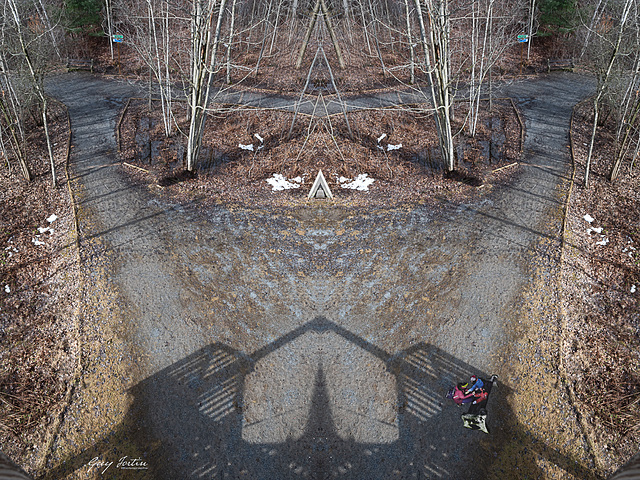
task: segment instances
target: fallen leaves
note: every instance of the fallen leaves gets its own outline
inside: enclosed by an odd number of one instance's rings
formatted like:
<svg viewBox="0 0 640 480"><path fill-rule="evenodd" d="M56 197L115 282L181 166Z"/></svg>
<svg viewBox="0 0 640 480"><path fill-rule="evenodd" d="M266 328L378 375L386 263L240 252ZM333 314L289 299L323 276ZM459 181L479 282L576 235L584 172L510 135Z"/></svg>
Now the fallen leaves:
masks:
<svg viewBox="0 0 640 480"><path fill-rule="evenodd" d="M618 445L619 454L623 456L640 448L637 433L640 429L640 339L637 334L640 324L640 304L636 293L640 278L640 263L634 246L640 239L640 175L637 168L612 183L606 180L611 158L615 158L612 136L603 131L607 127L600 127L597 149L592 161L592 184L588 190L579 185L573 191L569 213L569 223L573 247L569 260L563 266L565 278L572 279L563 285L565 297L572 299L564 305L567 312L571 348L565 355L569 373L576 384L581 410L585 416L594 418L599 437L606 443ZM573 134L577 164L577 180L583 176L591 123L589 107L583 105L576 109Z"/></svg>
<svg viewBox="0 0 640 480"><path fill-rule="evenodd" d="M433 121L427 113L415 108L392 109L349 113L349 127L342 116L312 119L299 115L292 129L293 114L279 111L243 109L221 106L220 114L208 117L197 175L187 176L180 174L184 167L185 141L180 135L164 136L158 111L148 113L146 101L132 100L121 126L122 154L128 165L135 165L137 170L128 172L136 181L168 187L161 192L179 201L223 202L257 206L286 206L308 201L304 179L312 178L322 169L332 190L341 186L333 204L354 207L387 207L407 202L425 201L437 206L436 197L445 192L451 202L481 194L477 187L487 175L496 184L516 171L496 172L496 167L519 156L520 130L511 103L496 101L493 116L483 113L476 138L461 136L459 171L467 172L455 178L443 178ZM175 117L181 119L180 129L188 128L183 104L176 105ZM493 132L489 126L495 126L497 141L492 150L487 148Z"/></svg>

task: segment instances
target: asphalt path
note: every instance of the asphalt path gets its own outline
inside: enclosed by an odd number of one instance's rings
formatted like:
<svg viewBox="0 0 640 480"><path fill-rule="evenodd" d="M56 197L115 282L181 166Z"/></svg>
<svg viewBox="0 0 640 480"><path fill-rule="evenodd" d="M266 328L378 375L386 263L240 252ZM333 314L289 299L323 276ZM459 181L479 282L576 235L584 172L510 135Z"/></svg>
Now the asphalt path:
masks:
<svg viewBox="0 0 640 480"><path fill-rule="evenodd" d="M136 478L173 479L196 478L302 479L485 478L493 465L483 434L461 428L459 408L443 399L448 387L473 373L500 373L500 355L508 350L521 315L519 299L536 274L531 270L541 241L557 237L562 201L560 188L568 172L567 130L572 106L592 91L592 82L576 75L560 74L504 85L501 94L513 96L523 110L527 132L524 162L512 183L474 204L451 206L439 217L422 207L356 213L322 204L279 212L164 203L145 189L131 184L117 159L114 131L119 111L127 96L143 94L135 86L76 73L55 78L47 89L68 106L73 126L73 177L79 200L85 282L82 324L86 359L84 382L67 413L49 463L49 478L104 478L92 461L114 462L108 469L115 479L133 476L115 465L122 456L144 458L146 469L136 471ZM492 451L500 451L513 435L509 402L495 400L495 414L490 413ZM408 101L395 93L350 100L355 109ZM245 94L241 102L264 107L267 100ZM271 98L267 108L286 108L287 99ZM517 393L508 381L498 386L503 396Z"/></svg>
<svg viewBox="0 0 640 480"><path fill-rule="evenodd" d="M362 110L377 108L386 108L417 104L430 104L430 92L418 87L404 89L400 91L383 91L362 95L329 95L325 96L305 95L296 97L290 96L273 95L265 92L253 91L237 91L233 89L218 90L213 94L212 102L226 103L261 109L272 109L291 112L295 112L318 117L323 117Z"/></svg>

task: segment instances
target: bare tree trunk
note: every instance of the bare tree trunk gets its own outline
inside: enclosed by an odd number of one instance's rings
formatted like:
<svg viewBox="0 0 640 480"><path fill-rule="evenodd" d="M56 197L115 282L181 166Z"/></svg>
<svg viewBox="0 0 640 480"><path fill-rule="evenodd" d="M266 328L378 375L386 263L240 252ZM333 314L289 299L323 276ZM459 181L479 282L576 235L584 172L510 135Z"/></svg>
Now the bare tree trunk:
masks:
<svg viewBox="0 0 640 480"><path fill-rule="evenodd" d="M148 112L151 113L152 109L152 84L153 72L151 64L152 62L152 36L151 32L155 29L151 22L155 22L152 9L151 0L147 0L148 8L148 38L149 42L148 49L149 53L148 72L149 76L148 87Z"/></svg>
<svg viewBox="0 0 640 480"><path fill-rule="evenodd" d="M592 129L585 169L584 183L586 188L590 187L589 186L589 181L590 167L592 156L593 149L596 133L597 125L599 114L599 95L594 99L593 108L594 115Z"/></svg>
<svg viewBox="0 0 640 480"><path fill-rule="evenodd" d="M378 30L377 27L377 23L378 21L374 12L372 2L373 1L369 0L369 6L372 20L373 28L373 33L375 41L376 47L376 51L379 61L380 61L383 74L384 77L387 77L387 71L381 51L380 47Z"/></svg>
<svg viewBox="0 0 640 480"><path fill-rule="evenodd" d="M633 100L635 96L636 100L638 95L634 95L637 84L638 75L640 75L640 45L635 45L636 48L633 72L630 77L624 94L620 104L623 105L620 116L621 120L616 132L616 141L619 142L623 132L625 123L624 119L629 117L629 112L635 104Z"/></svg>
<svg viewBox="0 0 640 480"><path fill-rule="evenodd" d="M111 0L105 0L107 23L108 33L109 37L108 41L109 41L111 60L114 61L113 42L112 19L112 9Z"/></svg>
<svg viewBox="0 0 640 480"><path fill-rule="evenodd" d="M446 171L453 171L455 167L455 158L450 113L451 101L448 65L449 56L448 49L448 9L447 0L427 0L427 12L430 23L429 37L427 37L420 0L415 0L416 8L420 24L421 36L425 57L425 65L430 84L431 96L435 113L436 127L444 166ZM437 4L433 6L432 1Z"/></svg>
<svg viewBox="0 0 640 480"><path fill-rule="evenodd" d="M372 53L369 36L367 25L367 22L365 14L363 2L365 0L359 0L359 2L361 13L361 19L363 26L365 37L367 43L368 51L369 55L372 55Z"/></svg>
<svg viewBox="0 0 640 480"><path fill-rule="evenodd" d="M291 9L290 21L289 32L288 43L290 44L293 36L294 28L297 23L297 18L298 0L293 0L293 1Z"/></svg>
<svg viewBox="0 0 640 480"><path fill-rule="evenodd" d="M290 128L287 137L288 141L291 137L295 123L297 118L299 105L301 104L303 98L310 81L311 74L315 65L319 53L319 49L317 49L308 72L306 79L305 84L300 94L300 98L294 107L294 114Z"/></svg>
<svg viewBox="0 0 640 480"><path fill-rule="evenodd" d="M637 99L630 119L627 123L627 127L625 130L625 134L621 143L620 143L616 159L611 169L608 180L613 181L618 177L621 165L629 149L631 141L631 133L640 113L640 99ZM640 145L640 138L637 144Z"/></svg>
<svg viewBox="0 0 640 480"><path fill-rule="evenodd" d="M619 28L615 44L613 46L607 67L601 79L597 94L594 100L594 118L591 137L586 161L584 183L587 189L589 186L589 179L590 167L597 126L599 111L599 103L603 95L609 81L613 66L618 55L623 36L625 26L631 7L633 0L625 0L625 2L620 20Z"/></svg>
<svg viewBox="0 0 640 480"><path fill-rule="evenodd" d="M196 0L194 4L193 35L193 51L194 59L192 69L192 89L190 102L192 110L187 146L187 170L192 172L195 167L201 147L203 130L208 106L211 85L215 71L216 56L219 43L221 26L226 0L221 0L214 34L212 30L212 24L215 7L215 0L208 0L206 12L200 0Z"/></svg>
<svg viewBox="0 0 640 480"><path fill-rule="evenodd" d="M535 16L536 0L531 0L531 6L529 26L528 30L527 53L527 62L530 58L530 53L532 41L534 20Z"/></svg>
<svg viewBox="0 0 640 480"><path fill-rule="evenodd" d="M39 13L44 20L45 26L51 37L51 41L54 49L58 58L61 58L61 56L52 26L44 4L43 5L42 0L38 0L38 2L40 9Z"/></svg>
<svg viewBox="0 0 640 480"><path fill-rule="evenodd" d="M226 63L227 67L226 74L226 83L231 84L230 72L230 68L231 64L230 63L231 51L233 43L234 28L235 22L235 16L236 0L233 0L231 14L231 20L229 36L227 51L226 56Z"/></svg>
<svg viewBox="0 0 640 480"><path fill-rule="evenodd" d="M9 155L5 144L3 135L2 135L0 131L0 152L2 156L6 163L9 172L11 175L12 171L11 164L9 160Z"/></svg>
<svg viewBox="0 0 640 480"><path fill-rule="evenodd" d="M485 65L486 60L490 53L491 47L487 53L487 45L490 34L490 19L492 16L493 0L488 0L487 11L485 22L485 26L482 43L482 48L479 56L480 58L480 63L477 78L474 84L474 96L472 97L471 108L473 111L471 117L471 125L470 132L472 136L475 136L477 129L477 125L479 114L479 109L482 86L487 72ZM475 46L477 48L477 41Z"/></svg>
<svg viewBox="0 0 640 480"><path fill-rule="evenodd" d="M30 53L27 46L27 42L23 34L22 25L22 21L15 0L8 0L9 7L14 21L17 34L21 49L22 54L28 67L33 87L35 90L41 102L45 133L50 161L52 177L52 181L54 188L57 184L55 168L55 164L51 147L50 137L48 129L47 110L47 101L41 83L41 78L37 73L34 65L31 59Z"/></svg>
<svg viewBox="0 0 640 480"><path fill-rule="evenodd" d="M410 52L410 83L413 84L415 83L415 53L411 31L409 0L405 0L405 10L406 22L407 36Z"/></svg>
<svg viewBox="0 0 640 480"><path fill-rule="evenodd" d="M339 102L342 108L345 121L349 134L350 138L353 138L353 134L349 122L346 109L346 104L342 100L333 75L331 67L324 51L325 50L320 47L329 73L331 82L334 89Z"/></svg>
<svg viewBox="0 0 640 480"><path fill-rule="evenodd" d="M261 47L256 65L254 69L254 76L258 76L259 67L263 57L267 36L267 29L269 22L270 15L273 2L269 2L269 6L264 20L263 36L262 38Z"/></svg>
<svg viewBox="0 0 640 480"><path fill-rule="evenodd" d="M469 133L472 137L475 136L475 128L476 124L474 116L476 112L475 107L475 101L478 96L476 84L476 63L478 34L478 15L476 14L476 10L478 2L471 2L471 32L469 36L471 44L470 49L471 59L470 57L471 68L469 90L469 116L468 127Z"/></svg>
<svg viewBox="0 0 640 480"><path fill-rule="evenodd" d="M323 12L325 23L329 32L330 37L334 46L334 47L340 68L345 69L345 64L339 44L338 40L333 27L330 16L330 13L326 4L324 0L320 0L322 12Z"/></svg>
<svg viewBox="0 0 640 480"><path fill-rule="evenodd" d="M17 135L14 127L14 123L10 117L8 109L4 100L0 98L0 108L7 124L13 140L14 147L13 149L21 168L22 174L26 181L30 182L32 179L32 175L24 157L21 147L21 142Z"/></svg>
<svg viewBox="0 0 640 480"><path fill-rule="evenodd" d="M318 13L320 9L320 0L316 0L311 16L311 21L307 29L301 46L298 55L295 68L300 69L304 55L304 54L308 46L309 41L317 20Z"/></svg>
<svg viewBox="0 0 640 480"><path fill-rule="evenodd" d="M580 57L584 56L585 53L590 41L591 34L595 27L599 21L605 6L608 2L605 0L598 0L598 4L594 10L590 25L589 26L586 31L586 34L583 46L581 52Z"/></svg>
<svg viewBox="0 0 640 480"><path fill-rule="evenodd" d="M353 45L353 28L350 27L354 25L354 21L351 17L348 0L343 0L343 7L345 18L345 24L347 33L349 40L350 45Z"/></svg>
<svg viewBox="0 0 640 480"><path fill-rule="evenodd" d="M639 137L636 141L636 148L634 154L632 158L631 164L629 169L630 173L633 169L637 158L640 152L640 139Z"/></svg>
<svg viewBox="0 0 640 480"><path fill-rule="evenodd" d="M52 183L53 187L57 187L57 178L56 171L52 149L49 131L48 126L48 117L47 119L48 105L46 96L42 95L42 116L44 125L45 135L50 162L51 171L52 175Z"/></svg>
<svg viewBox="0 0 640 480"><path fill-rule="evenodd" d="M273 33L272 37L269 51L269 55L273 54L272 53L278 27L280 16L280 12L282 4L282 0L278 1L278 6L276 11L275 20L275 24L273 29Z"/></svg>
<svg viewBox="0 0 640 480"><path fill-rule="evenodd" d="M165 3L166 8L164 20L164 56L165 78L165 99L167 107L167 111L170 117L168 123L167 135L172 135L173 114L172 103L172 92L173 88L170 69L170 63L171 59L170 50L170 36L169 13L169 4L167 0Z"/></svg>

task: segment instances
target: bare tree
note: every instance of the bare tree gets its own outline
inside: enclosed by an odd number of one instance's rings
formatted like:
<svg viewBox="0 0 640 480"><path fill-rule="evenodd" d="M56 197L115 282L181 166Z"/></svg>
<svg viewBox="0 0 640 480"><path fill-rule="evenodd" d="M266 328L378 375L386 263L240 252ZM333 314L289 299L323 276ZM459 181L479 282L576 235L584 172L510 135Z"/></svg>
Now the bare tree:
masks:
<svg viewBox="0 0 640 480"><path fill-rule="evenodd" d="M171 135L173 130L173 111L172 107L173 93L173 85L172 70L178 71L182 69L179 52L183 51L179 39L175 41L176 45L175 50L171 42L174 35L173 30L180 22L186 23L178 19L181 12L181 3L174 3L170 0L146 0L142 2L123 0L110 0L113 4L114 10L117 15L128 20L121 25L121 29L126 35L127 43L147 66L149 70L149 98L150 106L153 93L152 85L155 78L160 97L164 131L166 136Z"/></svg>
<svg viewBox="0 0 640 480"><path fill-rule="evenodd" d="M593 100L593 124L586 162L584 182L586 188L589 186L589 180L590 168L600 111L600 103L609 85L616 62L619 58L621 45L624 38L628 19L634 0L624 0L621 10L615 35L611 40L603 37L604 43L606 46L603 55L606 59L606 63L598 70L598 86L596 94Z"/></svg>
<svg viewBox="0 0 640 480"><path fill-rule="evenodd" d="M446 171L453 171L455 167L454 144L451 123L451 106L452 102L451 87L451 80L449 76L450 61L449 52L449 38L450 30L449 21L448 0L424 0L425 12L422 7L421 0L415 0L416 9L420 25L420 34L425 58L424 62L429 81L432 101L435 111L434 115L440 148L444 166ZM428 31L425 25L425 14L429 27Z"/></svg>
<svg viewBox="0 0 640 480"><path fill-rule="evenodd" d="M616 157L609 174L609 178L612 182L618 177L623 161L633 149L631 165L634 163L640 149L640 32L639 5L635 1L630 14L631 19L629 32L625 36L626 45L618 75L618 81L612 86L613 96L611 103L616 113L616 120L618 124L616 131L616 140L617 150Z"/></svg>
<svg viewBox="0 0 640 480"><path fill-rule="evenodd" d="M220 38L220 32L225 9L226 0L221 0L217 5L215 0L194 0L192 14L192 60L190 82L189 106L191 112L187 148L187 170L192 172L195 167L201 146L203 130L209 102L211 87L217 66L217 55ZM214 27L213 23L217 12L217 20Z"/></svg>
<svg viewBox="0 0 640 480"><path fill-rule="evenodd" d="M509 15L496 15L495 13L506 7L505 3L498 0L482 0L471 3L471 25L469 38L469 45L463 48L468 50L467 60L470 64L469 85L469 98L470 106L467 121L469 134L473 137L476 133L484 82L491 74L491 69L513 43L518 31L517 23L513 22L513 18L519 16L519 11L511 11ZM490 101L492 93L490 87L489 94ZM517 9L512 4L511 9Z"/></svg>
<svg viewBox="0 0 640 480"><path fill-rule="evenodd" d="M329 11L324 0L316 0L311 16L311 21L307 28L304 38L300 47L296 63L296 69L300 69L303 58L320 12L322 10L322 16L334 47L340 68L345 68L345 63L337 37L330 18Z"/></svg>
<svg viewBox="0 0 640 480"><path fill-rule="evenodd" d="M4 82L9 90L13 83L12 76L21 75L29 83L30 89L36 96L40 104L40 112L44 128L46 141L50 164L53 186L57 186L57 178L49 131L48 114L48 99L44 91L44 76L46 69L46 60L50 46L45 39L53 37L48 31L46 26L48 22L35 21L29 28L25 28L26 20L30 16L40 19L41 14L38 10L38 6L28 1L10 0L4 0L3 46L3 60ZM30 179L30 174L16 135L16 131L12 126L21 123L17 117L18 110L15 105L22 102L17 96L13 100L10 94L10 101L15 102L12 109L3 99L2 106L3 114L11 132L13 143L25 178ZM11 71L9 66L11 62L15 67ZM10 54L12 58L10 63L7 58Z"/></svg>

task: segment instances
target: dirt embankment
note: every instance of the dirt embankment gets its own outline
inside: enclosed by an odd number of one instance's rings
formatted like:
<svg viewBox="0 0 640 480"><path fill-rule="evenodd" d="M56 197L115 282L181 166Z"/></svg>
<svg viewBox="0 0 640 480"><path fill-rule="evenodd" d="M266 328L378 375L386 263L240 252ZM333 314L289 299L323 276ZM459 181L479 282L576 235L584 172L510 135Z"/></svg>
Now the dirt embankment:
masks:
<svg viewBox="0 0 640 480"><path fill-rule="evenodd" d="M30 125L25 153L34 178L29 184L20 175L15 158L4 164L0 176L0 446L4 452L32 472L42 459L51 426L59 416L65 404L65 397L76 368L79 349L75 320L79 297L79 265L75 241L74 220L66 177L66 163L69 134L66 109L58 103L52 103L49 108L50 131L59 187L52 188L50 166L42 125Z"/></svg>

